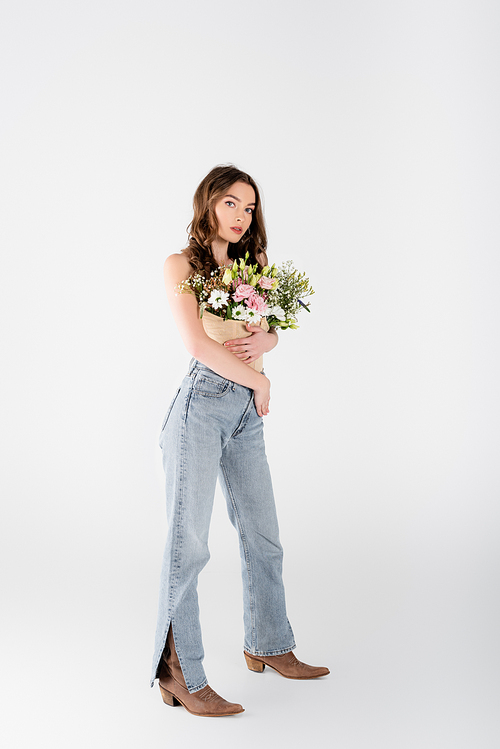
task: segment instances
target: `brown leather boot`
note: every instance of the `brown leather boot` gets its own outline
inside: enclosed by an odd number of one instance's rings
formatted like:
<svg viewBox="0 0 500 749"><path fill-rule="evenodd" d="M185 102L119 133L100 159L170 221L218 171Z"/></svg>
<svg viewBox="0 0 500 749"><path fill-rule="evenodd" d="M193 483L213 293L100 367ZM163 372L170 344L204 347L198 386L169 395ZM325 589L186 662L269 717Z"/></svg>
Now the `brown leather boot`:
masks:
<svg viewBox="0 0 500 749"><path fill-rule="evenodd" d="M263 656L251 655L244 651L244 655L249 669L256 672L262 672L267 664L286 678L295 679L312 679L328 675L330 672L328 668L311 666L299 661L291 651L282 655L270 656Z"/></svg>
<svg viewBox="0 0 500 749"><path fill-rule="evenodd" d="M170 627L164 652L160 663L159 676L159 685L163 701L171 706L183 705L187 711L195 715L207 717L217 717L237 714L243 712L244 708L240 705L226 701L207 685L203 688L193 693L188 692L175 648L172 631L172 627Z"/></svg>

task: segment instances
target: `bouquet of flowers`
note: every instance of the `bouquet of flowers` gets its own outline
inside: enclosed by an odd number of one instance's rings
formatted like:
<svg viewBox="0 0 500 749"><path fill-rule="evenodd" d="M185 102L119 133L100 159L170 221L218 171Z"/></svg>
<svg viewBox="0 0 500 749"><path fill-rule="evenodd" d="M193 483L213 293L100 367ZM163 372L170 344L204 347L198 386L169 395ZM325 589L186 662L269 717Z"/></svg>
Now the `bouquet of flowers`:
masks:
<svg viewBox="0 0 500 749"><path fill-rule="evenodd" d="M304 303L303 299L312 295L314 291L304 273L299 273L294 267L291 261L284 262L278 269L274 264L260 269L258 265L247 265L249 257L248 252L243 259L233 261L233 265L228 267L219 266L208 279L196 273L176 287L179 293L194 293L200 306L200 317L205 310L226 320L238 320L255 324L259 324L262 317L266 317L269 327L298 329L296 317L301 308L309 311L309 304Z"/></svg>

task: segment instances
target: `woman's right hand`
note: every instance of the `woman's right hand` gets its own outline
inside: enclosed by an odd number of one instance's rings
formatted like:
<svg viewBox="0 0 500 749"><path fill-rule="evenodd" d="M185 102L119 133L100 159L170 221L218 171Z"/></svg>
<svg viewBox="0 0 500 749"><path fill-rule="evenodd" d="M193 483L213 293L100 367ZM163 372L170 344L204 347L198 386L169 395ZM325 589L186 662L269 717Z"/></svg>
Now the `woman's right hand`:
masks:
<svg viewBox="0 0 500 749"><path fill-rule="evenodd" d="M259 416L261 417L269 414L270 390L271 382L265 375L261 375L262 381L262 385L254 389L254 400L256 409Z"/></svg>

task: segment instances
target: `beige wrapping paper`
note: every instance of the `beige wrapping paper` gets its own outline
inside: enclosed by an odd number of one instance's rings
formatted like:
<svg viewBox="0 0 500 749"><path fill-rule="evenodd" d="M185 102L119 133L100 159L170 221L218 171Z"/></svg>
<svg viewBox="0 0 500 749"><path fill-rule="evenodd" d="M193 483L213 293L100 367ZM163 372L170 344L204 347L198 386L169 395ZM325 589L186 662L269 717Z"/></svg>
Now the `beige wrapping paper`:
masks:
<svg viewBox="0 0 500 749"><path fill-rule="evenodd" d="M247 330L246 325L243 321L233 320L225 320L205 310L203 313L202 320L206 334L212 339L222 344L229 340L248 337L252 334ZM258 371L262 371L263 367L263 356L247 365ZM261 318L260 327L267 332L269 328L266 318Z"/></svg>

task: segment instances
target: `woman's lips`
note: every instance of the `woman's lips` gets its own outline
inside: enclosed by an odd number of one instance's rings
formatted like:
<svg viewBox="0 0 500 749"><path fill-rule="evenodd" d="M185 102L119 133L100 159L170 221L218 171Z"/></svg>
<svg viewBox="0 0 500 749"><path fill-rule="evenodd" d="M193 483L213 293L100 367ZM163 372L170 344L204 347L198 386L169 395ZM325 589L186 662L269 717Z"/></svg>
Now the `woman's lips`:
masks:
<svg viewBox="0 0 500 749"><path fill-rule="evenodd" d="M242 228L240 227L230 227L232 231L238 234L241 234L242 230Z"/></svg>

